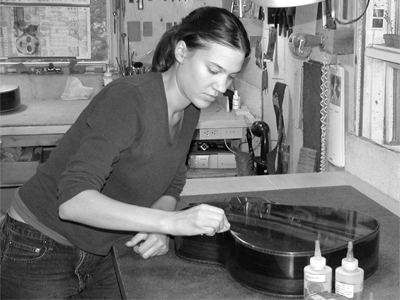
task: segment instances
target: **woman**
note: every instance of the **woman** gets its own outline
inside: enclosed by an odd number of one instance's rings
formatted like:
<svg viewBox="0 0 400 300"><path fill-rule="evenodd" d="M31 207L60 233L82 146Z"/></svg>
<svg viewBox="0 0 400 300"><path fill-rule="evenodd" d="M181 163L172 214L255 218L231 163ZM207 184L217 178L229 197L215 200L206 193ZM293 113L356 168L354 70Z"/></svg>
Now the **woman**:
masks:
<svg viewBox="0 0 400 300"><path fill-rule="evenodd" d="M211 235L228 230L230 226L222 209L206 205L200 205L184 211L173 211L186 180L185 161L201 109L209 106L219 94L224 92L241 69L244 58L249 55L250 47L245 29L236 16L221 8L203 7L194 11L164 34L156 49L153 61L153 73L139 76L123 77L111 83L96 96L65 135L46 163L40 165L35 176L19 189L1 230L2 248L2 298L93 298L121 298L110 251L116 241L125 239L128 246L145 259L168 252L169 235Z"/></svg>

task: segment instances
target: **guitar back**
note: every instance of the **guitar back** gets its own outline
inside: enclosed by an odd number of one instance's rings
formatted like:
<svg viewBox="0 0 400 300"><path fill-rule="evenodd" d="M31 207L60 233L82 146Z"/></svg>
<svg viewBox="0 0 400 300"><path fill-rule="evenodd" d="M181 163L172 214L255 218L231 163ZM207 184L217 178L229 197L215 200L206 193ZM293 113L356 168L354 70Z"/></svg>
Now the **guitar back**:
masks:
<svg viewBox="0 0 400 300"><path fill-rule="evenodd" d="M308 206L295 206L270 203L260 198L234 197L218 202L206 203L223 208L232 228L226 232L212 236L175 237L176 252L179 257L202 262L218 264L224 266L234 279L246 287L258 292L271 295L297 298L303 296L303 270L314 253L315 239L320 241L322 255L326 258L328 264L333 270L341 264L341 260L346 256L348 241L353 241L355 257L359 260L359 266L364 269L366 278L373 274L378 266L379 244L379 224L377 220L370 216L363 213L339 208Z"/></svg>

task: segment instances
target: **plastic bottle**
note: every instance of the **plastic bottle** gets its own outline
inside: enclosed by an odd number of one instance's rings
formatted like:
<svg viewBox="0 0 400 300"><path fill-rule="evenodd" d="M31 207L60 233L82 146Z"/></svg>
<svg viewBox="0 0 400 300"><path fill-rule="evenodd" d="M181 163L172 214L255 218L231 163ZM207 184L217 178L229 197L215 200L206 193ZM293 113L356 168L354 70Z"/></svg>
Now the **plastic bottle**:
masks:
<svg viewBox="0 0 400 300"><path fill-rule="evenodd" d="M304 299L313 294L326 292L331 293L332 289L332 268L326 265L326 259L321 256L320 245L319 240L316 240L315 245L315 252L314 256L310 258L310 264L304 268Z"/></svg>
<svg viewBox="0 0 400 300"><path fill-rule="evenodd" d="M233 99L232 102L233 100L232 108L235 109L240 109L240 97L237 90L234 91Z"/></svg>
<svg viewBox="0 0 400 300"><path fill-rule="evenodd" d="M106 71L103 76L103 85L105 86L111 82L113 81L112 74L110 71L110 67L107 63L106 67Z"/></svg>
<svg viewBox="0 0 400 300"><path fill-rule="evenodd" d="M348 244L348 249L346 258L342 258L342 266L335 269L335 293L342 295L350 299L362 300L363 298L364 270L358 267L358 259L354 258L353 249L353 243L351 240Z"/></svg>
<svg viewBox="0 0 400 300"><path fill-rule="evenodd" d="M228 95L226 98L226 112L230 112L230 103Z"/></svg>

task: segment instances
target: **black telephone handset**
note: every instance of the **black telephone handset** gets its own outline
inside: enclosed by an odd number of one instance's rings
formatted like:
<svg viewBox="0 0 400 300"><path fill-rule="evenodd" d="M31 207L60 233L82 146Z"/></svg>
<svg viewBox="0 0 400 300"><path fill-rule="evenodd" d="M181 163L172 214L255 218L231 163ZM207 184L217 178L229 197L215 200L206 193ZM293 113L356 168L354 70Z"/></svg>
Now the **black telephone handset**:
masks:
<svg viewBox="0 0 400 300"><path fill-rule="evenodd" d="M268 140L269 132L270 130L268 125L263 121L257 121L255 122L254 122L251 128L251 132L252 132L254 136L256 136L260 138L260 143L261 147L260 156L258 157L254 157L254 160L256 164L256 174L259 175L268 175L267 159L267 155L269 151L269 138Z"/></svg>

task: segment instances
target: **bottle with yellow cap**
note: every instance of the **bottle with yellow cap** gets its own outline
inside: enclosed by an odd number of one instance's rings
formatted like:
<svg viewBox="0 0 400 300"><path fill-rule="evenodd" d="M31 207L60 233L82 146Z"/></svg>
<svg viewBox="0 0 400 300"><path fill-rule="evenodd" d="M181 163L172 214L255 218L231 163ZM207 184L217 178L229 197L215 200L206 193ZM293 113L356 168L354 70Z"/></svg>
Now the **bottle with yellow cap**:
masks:
<svg viewBox="0 0 400 300"><path fill-rule="evenodd" d="M304 299L313 294L326 292L331 293L332 289L332 268L326 265L326 259L321 255L320 244L319 240L316 240L315 245L315 249L314 256L310 258L310 264L304 268Z"/></svg>
<svg viewBox="0 0 400 300"><path fill-rule="evenodd" d="M348 244L348 249L346 258L342 258L342 266L335 269L335 293L342 295L350 299L361 300L363 299L363 290L364 274L364 270L358 267L358 259L354 258L353 249L353 243L351 240Z"/></svg>

